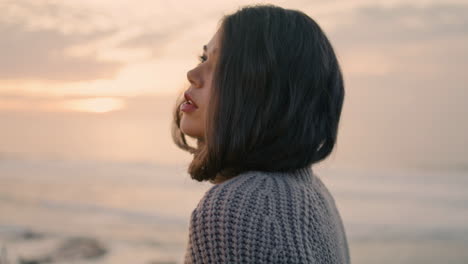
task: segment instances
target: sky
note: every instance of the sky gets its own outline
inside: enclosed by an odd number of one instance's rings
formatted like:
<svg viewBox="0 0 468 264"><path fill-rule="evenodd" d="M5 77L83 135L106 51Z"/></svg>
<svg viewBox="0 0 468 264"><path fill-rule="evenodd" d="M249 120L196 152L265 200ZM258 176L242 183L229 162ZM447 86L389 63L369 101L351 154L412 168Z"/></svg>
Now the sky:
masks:
<svg viewBox="0 0 468 264"><path fill-rule="evenodd" d="M108 0L52 1L0 0L0 125L0 156L20 156L76 158L92 158L170 162L188 158L172 145L169 134L171 107L178 93L188 88L186 74L197 62L197 57L216 30L220 18L244 5L262 3L258 1L166 1L158 0L124 1ZM317 21L329 38L338 56L345 79L346 93L337 151L332 160L341 164L385 164L389 166L407 166L468 168L468 136L467 107L468 29L468 3L464 1L373 1L359 0L337 1L308 1L267 1L278 6L301 10Z"/></svg>

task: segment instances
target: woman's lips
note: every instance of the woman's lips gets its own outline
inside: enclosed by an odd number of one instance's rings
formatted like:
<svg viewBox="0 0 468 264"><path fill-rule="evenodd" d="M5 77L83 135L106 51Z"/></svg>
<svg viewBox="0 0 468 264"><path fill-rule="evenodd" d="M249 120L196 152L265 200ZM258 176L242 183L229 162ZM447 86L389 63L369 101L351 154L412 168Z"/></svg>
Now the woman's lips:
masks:
<svg viewBox="0 0 468 264"><path fill-rule="evenodd" d="M184 92L184 99L185 97L186 101L190 101L190 102L194 107L198 108L197 104L195 102L188 92Z"/></svg>
<svg viewBox="0 0 468 264"><path fill-rule="evenodd" d="M184 97L186 101L181 104L180 106L180 110L187 113L192 112L198 109L198 107L191 97L188 92L184 92Z"/></svg>
<svg viewBox="0 0 468 264"><path fill-rule="evenodd" d="M194 111L198 109L197 108L194 104L189 103L191 102L186 101L184 102L180 105L180 110L184 112L189 113Z"/></svg>

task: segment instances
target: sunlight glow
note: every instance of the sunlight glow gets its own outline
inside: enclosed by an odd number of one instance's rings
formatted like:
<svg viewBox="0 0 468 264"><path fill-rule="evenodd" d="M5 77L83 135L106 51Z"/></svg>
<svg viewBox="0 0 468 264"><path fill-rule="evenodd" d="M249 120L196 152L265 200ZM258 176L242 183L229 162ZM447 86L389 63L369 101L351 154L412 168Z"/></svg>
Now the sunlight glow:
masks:
<svg viewBox="0 0 468 264"><path fill-rule="evenodd" d="M120 99L108 97L104 98L100 97L101 98L77 99L64 101L62 104L63 108L68 110L88 112L98 113L102 113L119 110L125 107L124 101Z"/></svg>

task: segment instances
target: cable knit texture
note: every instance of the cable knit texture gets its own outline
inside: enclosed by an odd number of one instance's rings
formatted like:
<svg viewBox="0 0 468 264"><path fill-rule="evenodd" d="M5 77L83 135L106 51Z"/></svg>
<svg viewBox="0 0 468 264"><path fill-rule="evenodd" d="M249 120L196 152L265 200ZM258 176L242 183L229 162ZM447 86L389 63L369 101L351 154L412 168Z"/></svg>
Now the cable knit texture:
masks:
<svg viewBox="0 0 468 264"><path fill-rule="evenodd" d="M343 224L333 198L323 183L314 173L311 167L306 167L289 173L281 172L248 171L221 183L213 186L207 191L191 214L189 229L189 237L185 257L185 263L301 263L345 264L350 263L348 244Z"/></svg>

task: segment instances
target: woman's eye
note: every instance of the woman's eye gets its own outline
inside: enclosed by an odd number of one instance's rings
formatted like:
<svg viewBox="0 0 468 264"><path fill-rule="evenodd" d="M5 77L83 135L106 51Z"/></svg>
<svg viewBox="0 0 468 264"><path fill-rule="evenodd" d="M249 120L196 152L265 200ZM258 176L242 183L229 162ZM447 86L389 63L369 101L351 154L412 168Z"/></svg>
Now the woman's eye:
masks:
<svg viewBox="0 0 468 264"><path fill-rule="evenodd" d="M207 59L206 55L200 55L198 56L200 63L202 63L207 60Z"/></svg>

